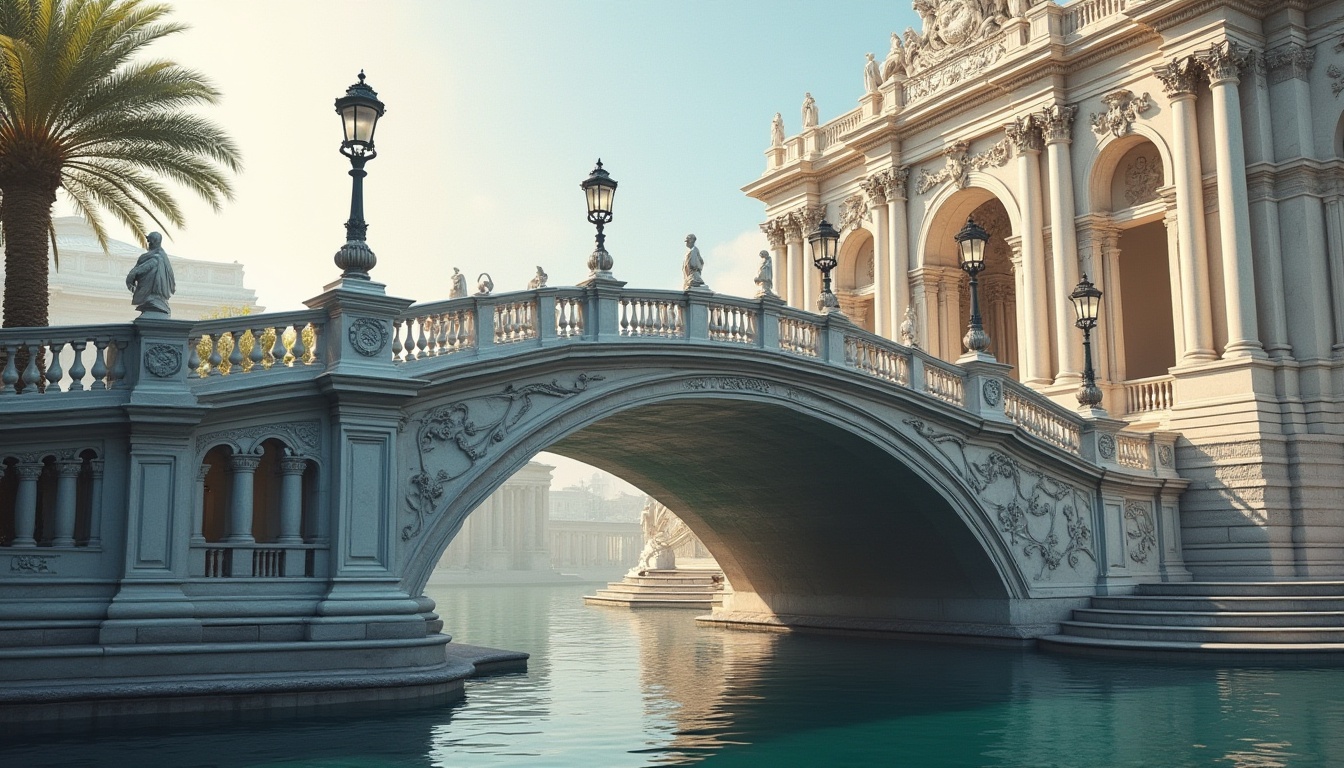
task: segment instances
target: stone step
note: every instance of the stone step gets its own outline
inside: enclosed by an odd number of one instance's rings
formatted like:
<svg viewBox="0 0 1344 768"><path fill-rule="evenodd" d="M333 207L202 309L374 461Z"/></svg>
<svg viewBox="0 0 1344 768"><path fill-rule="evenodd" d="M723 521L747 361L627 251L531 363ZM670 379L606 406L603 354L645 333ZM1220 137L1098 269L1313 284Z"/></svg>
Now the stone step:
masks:
<svg viewBox="0 0 1344 768"><path fill-rule="evenodd" d="M1331 627L1344 628L1344 611L1174 611L1090 609L1074 609L1072 617L1074 621L1097 624L1187 627Z"/></svg>
<svg viewBox="0 0 1344 768"><path fill-rule="evenodd" d="M1250 596L1273 597L1295 596L1344 597L1344 581L1289 581L1285 582L1177 582L1142 584L1137 587L1136 594L1146 596L1180 596L1184 597L1199 596L1228 597Z"/></svg>
<svg viewBox="0 0 1344 768"><path fill-rule="evenodd" d="M1235 596L1187 596L1173 594L1148 596L1114 596L1092 597L1091 607L1097 609L1165 611L1206 612L1256 612L1260 611L1275 612L1295 611L1334 612L1344 611L1344 597L1308 596L1293 597Z"/></svg>
<svg viewBox="0 0 1344 768"><path fill-rule="evenodd" d="M666 575L654 574L642 576L626 576L622 581L626 583L654 585L678 584L689 585L711 585L722 582L721 578L716 581L713 575Z"/></svg>
<svg viewBox="0 0 1344 768"><path fill-rule="evenodd" d="M1202 658L1221 654L1234 655L1258 654L1277 655L1290 655L1294 654L1313 655L1326 653L1344 654L1344 643L1268 643L1188 642L1145 640L1122 640L1110 638L1097 638L1072 635L1051 635L1037 638L1038 646L1045 650L1097 654L1150 654L1157 655L1198 653Z"/></svg>
<svg viewBox="0 0 1344 768"><path fill-rule="evenodd" d="M665 590L623 589L619 588L620 584L604 589L596 590L597 595L607 597L619 597L636 596L661 599L705 599L711 597L717 597L723 594L719 591L700 590L696 591L688 590Z"/></svg>
<svg viewBox="0 0 1344 768"><path fill-rule="evenodd" d="M1204 643L1258 644L1344 644L1344 627L1183 627L1177 626L1104 624L1076 621L1061 622L1059 635L1085 637L1114 641L1150 641Z"/></svg>
<svg viewBox="0 0 1344 768"><path fill-rule="evenodd" d="M592 605L618 606L633 608L691 608L708 610L721 605L722 597L702 595L695 599L668 599L661 597L628 595L619 597L607 597L598 595L584 597L584 603Z"/></svg>

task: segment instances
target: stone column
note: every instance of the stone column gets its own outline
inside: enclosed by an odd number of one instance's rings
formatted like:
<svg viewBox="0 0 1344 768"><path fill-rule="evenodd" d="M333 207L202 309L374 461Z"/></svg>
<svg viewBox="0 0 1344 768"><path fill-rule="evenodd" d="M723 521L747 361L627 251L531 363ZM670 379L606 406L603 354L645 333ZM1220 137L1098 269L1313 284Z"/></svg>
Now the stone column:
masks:
<svg viewBox="0 0 1344 768"><path fill-rule="evenodd" d="M1344 214L1341 210L1341 196L1333 195L1325 200L1325 213L1328 247L1328 262L1331 284L1338 291L1344 284ZM1344 300L1337 296L1332 305L1335 334L1332 349L1336 354L1344 350Z"/></svg>
<svg viewBox="0 0 1344 768"><path fill-rule="evenodd" d="M881 171L868 177L863 185L876 227L876 235L874 245L874 288L873 301L874 331L877 335L887 338L893 338L893 323L891 313L891 242L890 223L886 214L887 194L887 182Z"/></svg>
<svg viewBox="0 0 1344 768"><path fill-rule="evenodd" d="M893 336L904 318L907 307L911 306L910 272L911 266L907 212L906 185L910 170L905 167L899 166L892 169L891 181L888 191L888 217L892 244L891 248L892 260L891 320Z"/></svg>
<svg viewBox="0 0 1344 768"><path fill-rule="evenodd" d="M1028 343L1026 317L1027 312L1026 303L1025 283L1027 279L1023 261L1022 236L1009 236L1004 239L1010 250L1009 258L1013 269L1015 309L1015 330L1017 341L1016 357L1018 369L1016 378L1020 381L1025 380L1025 360L1027 355L1025 348Z"/></svg>
<svg viewBox="0 0 1344 768"><path fill-rule="evenodd" d="M1048 171L1051 180L1050 205L1052 260L1054 282L1055 336L1059 367L1054 383L1076 385L1081 383L1082 351L1074 321L1074 313L1069 295L1079 281L1079 277L1073 181L1070 150L1072 126L1078 108L1074 105L1055 104L1041 111L1041 122L1046 144Z"/></svg>
<svg viewBox="0 0 1344 768"><path fill-rule="evenodd" d="M791 283L789 271L790 264L785 243L786 239L783 221L779 216L759 226L766 236L772 253L773 266L774 289L776 293L787 301Z"/></svg>
<svg viewBox="0 0 1344 768"><path fill-rule="evenodd" d="M77 458L58 460L57 465L58 476L56 500L55 534L51 543L53 547L71 547L75 545L74 533L76 517L77 482L82 466L82 461Z"/></svg>
<svg viewBox="0 0 1344 768"><path fill-rule="evenodd" d="M1034 386L1043 386L1054 382L1049 370L1050 350L1046 289L1044 230L1039 156L1042 146L1042 138L1038 121L1034 115L1029 115L1005 126L1005 130L1016 151L1023 225L1022 258L1025 273L1019 285L1024 289L1019 307L1024 318L1022 338L1023 383Z"/></svg>
<svg viewBox="0 0 1344 768"><path fill-rule="evenodd" d="M281 476L280 495L280 533L276 543L290 545L303 543L302 530L302 493L303 475L307 467L307 460L297 456L285 456L280 459L279 471Z"/></svg>
<svg viewBox="0 0 1344 768"><path fill-rule="evenodd" d="M194 495L192 525L189 542L192 545L201 545L206 543L203 530L204 496L206 488L206 479L211 468L210 464L202 463L198 468Z"/></svg>
<svg viewBox="0 0 1344 768"><path fill-rule="evenodd" d="M240 455L230 456L231 478L231 494L228 533L225 541L229 543L254 543L254 538L252 534L253 514L254 474L260 463L260 456Z"/></svg>
<svg viewBox="0 0 1344 768"><path fill-rule="evenodd" d="M1174 131L1173 154L1177 211L1176 220L1180 265L1184 347L1180 363L1195 363L1215 359L1210 303L1203 193L1196 119L1195 91L1202 71L1198 62L1192 55L1178 58L1154 70L1170 99Z"/></svg>
<svg viewBox="0 0 1344 768"><path fill-rule="evenodd" d="M1120 267L1119 230L1113 227L1107 227L1098 231L1095 236L1100 240L1102 259L1099 274L1094 277L1098 285L1104 292L1102 318L1094 332L1094 349L1102 352L1102 356L1109 358L1110 374L1101 378L1122 382L1128 378L1125 357L1125 343L1123 323L1123 293L1120 289ZM1113 412L1120 413L1124 410L1113 405ZM1101 367L1099 359L1098 371L1106 371ZM1075 342L1081 347L1081 337Z"/></svg>
<svg viewBox="0 0 1344 768"><path fill-rule="evenodd" d="M1223 41L1206 52L1200 60L1208 73L1213 103L1214 141L1222 264L1228 339L1224 349L1223 357L1263 356L1263 348L1258 336L1258 328L1248 200L1239 80L1240 73L1247 61L1247 50L1229 41Z"/></svg>
<svg viewBox="0 0 1344 768"><path fill-rule="evenodd" d="M798 212L800 218L802 246L802 265L805 272L804 280L806 285L804 301L801 308L814 312L819 311L820 287L821 282L820 271L813 265L809 246L806 242L808 235L815 231L820 223L825 217L825 207L818 205L808 205Z"/></svg>
<svg viewBox="0 0 1344 768"><path fill-rule="evenodd" d="M14 527L15 537L11 546L36 546L35 534L37 506L37 483L43 468L41 463L34 460L19 463L14 466L18 479L14 512Z"/></svg>
<svg viewBox="0 0 1344 768"><path fill-rule="evenodd" d="M1171 292L1173 340L1175 349L1178 353L1188 348L1185 342L1185 314L1181 301L1183 295L1182 276L1182 263L1180 258L1179 231L1177 224L1177 205L1176 205L1174 186L1159 192L1165 204L1165 213L1163 222L1167 237L1169 277Z"/></svg>
<svg viewBox="0 0 1344 768"><path fill-rule="evenodd" d="M789 272L787 280L788 293L786 297L789 305L800 309L805 308L804 296L805 292L805 275L803 261L802 225L796 214L790 214L783 218L783 227L787 244L787 261Z"/></svg>
<svg viewBox="0 0 1344 768"><path fill-rule="evenodd" d="M90 462L92 478L90 519L90 533L87 545L90 549L101 546L102 497L104 473L104 459L95 459Z"/></svg>

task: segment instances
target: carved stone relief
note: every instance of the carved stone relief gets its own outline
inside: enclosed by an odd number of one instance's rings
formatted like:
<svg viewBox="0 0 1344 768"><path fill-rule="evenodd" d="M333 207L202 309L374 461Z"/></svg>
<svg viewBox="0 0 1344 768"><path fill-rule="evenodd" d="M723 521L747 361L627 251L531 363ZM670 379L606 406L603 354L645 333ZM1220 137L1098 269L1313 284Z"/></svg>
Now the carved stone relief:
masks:
<svg viewBox="0 0 1344 768"><path fill-rule="evenodd" d="M993 166L1003 166L1011 156L1010 144L1007 139L1003 139L976 155L969 155L969 142L956 142L944 150L945 166L934 174L922 169L916 187L916 193L923 194L945 182L951 182L959 189L964 189L968 181L969 170L981 170Z"/></svg>
<svg viewBox="0 0 1344 768"><path fill-rule="evenodd" d="M1116 450L1116 441L1114 436L1110 434L1100 434L1097 439L1097 447L1098 453L1103 459L1112 460L1115 458Z"/></svg>
<svg viewBox="0 0 1344 768"><path fill-rule="evenodd" d="M767 394L771 392L771 383L761 379L746 377L701 377L686 380L685 385L686 389L697 391L713 390L728 391L749 391Z"/></svg>
<svg viewBox="0 0 1344 768"><path fill-rule="evenodd" d="M1124 181L1125 185L1124 198L1130 207L1158 198L1157 189L1163 185L1163 172L1159 156L1154 152L1131 157L1124 170Z"/></svg>
<svg viewBox="0 0 1344 768"><path fill-rule="evenodd" d="M1131 132L1133 124L1137 121L1140 115L1152 108L1148 93L1136 97L1130 90L1121 89L1102 96L1102 101L1108 107L1104 113L1094 113L1091 117L1092 131L1099 136L1109 133L1118 138L1126 135Z"/></svg>
<svg viewBox="0 0 1344 768"><path fill-rule="evenodd" d="M384 322L371 318L359 318L352 323L348 331L348 338L352 348L361 355L368 357L375 357L386 347L389 337L389 332Z"/></svg>
<svg viewBox="0 0 1344 768"><path fill-rule="evenodd" d="M319 450L319 422L315 420L307 421L281 423L220 430L199 435L196 440L196 450L199 455L209 446L223 442L233 445L240 454L258 453L260 449L259 443L268 437L279 436L296 452L308 455L316 455Z"/></svg>
<svg viewBox="0 0 1344 768"><path fill-rule="evenodd" d="M147 371L158 378L169 378L175 375L181 370L182 362L182 355L180 350L173 346L165 344L152 344L145 350L145 366Z"/></svg>
<svg viewBox="0 0 1344 768"><path fill-rule="evenodd" d="M401 529L401 538L408 541L421 533L427 519L436 512L446 484L467 474L477 462L487 456L492 446L505 440L534 408L534 397L566 398L586 391L591 382L604 380L605 376L594 374L579 374L572 385L564 386L555 381L519 385L509 384L498 394L480 396L437 407L411 420L417 425L416 442L418 469L409 477L405 500L414 519ZM455 450L435 452L440 445Z"/></svg>
<svg viewBox="0 0 1344 768"><path fill-rule="evenodd" d="M55 561L57 556L29 555L16 555L10 557L10 574L37 574L56 575Z"/></svg>
<svg viewBox="0 0 1344 768"><path fill-rule="evenodd" d="M1131 500L1125 503L1123 515L1129 555L1133 561L1142 564L1147 563L1149 554L1157 546L1155 525L1149 503Z"/></svg>
<svg viewBox="0 0 1344 768"><path fill-rule="evenodd" d="M855 230L859 229L863 221L868 218L869 207L865 197L862 193L854 193L845 198L840 205L840 227L842 231L846 229Z"/></svg>
<svg viewBox="0 0 1344 768"><path fill-rule="evenodd" d="M1326 75L1333 81L1331 86L1333 95L1338 97L1341 92L1344 92L1344 71L1332 63L1327 69ZM1335 53L1344 52L1344 37L1333 47Z"/></svg>
<svg viewBox="0 0 1344 768"><path fill-rule="evenodd" d="M1268 72L1270 83L1277 83L1292 79L1306 80L1315 58L1315 48L1309 48L1296 43L1288 43L1266 52L1262 58L1264 66Z"/></svg>
<svg viewBox="0 0 1344 768"><path fill-rule="evenodd" d="M1063 565L1079 567L1083 554L1095 562L1089 517L1092 507L1090 493L1040 472L999 451L972 446L954 434L935 430L918 419L904 419L919 436L931 444L983 503L986 511L992 511L995 525L1011 546L1018 547L1025 560L1039 559L1041 565L1033 578L1040 580ZM978 462L971 454L984 456Z"/></svg>

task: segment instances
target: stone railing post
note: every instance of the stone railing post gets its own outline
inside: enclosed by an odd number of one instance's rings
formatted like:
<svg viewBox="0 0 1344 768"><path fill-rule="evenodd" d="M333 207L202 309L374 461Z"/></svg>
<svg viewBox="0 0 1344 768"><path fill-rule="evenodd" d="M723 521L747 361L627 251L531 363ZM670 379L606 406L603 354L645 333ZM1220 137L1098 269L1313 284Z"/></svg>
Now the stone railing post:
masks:
<svg viewBox="0 0 1344 768"><path fill-rule="evenodd" d="M1008 364L978 360L972 360L960 364L967 374L964 387L965 410L988 421L1009 423L1004 406L1004 381L1012 367Z"/></svg>
<svg viewBox="0 0 1344 768"><path fill-rule="evenodd" d="M758 344L764 349L776 351L780 350L780 309L785 306L784 298L777 296L763 296L760 300L760 307L757 322Z"/></svg>
<svg viewBox="0 0 1344 768"><path fill-rule="evenodd" d="M326 311L328 318L320 344L324 344L324 356L318 357L325 362L327 375L397 376L391 349L392 321L412 304L410 300L386 295L382 284L367 280L341 279L325 286L323 294L305 302L307 307Z"/></svg>
<svg viewBox="0 0 1344 768"><path fill-rule="evenodd" d="M709 341L709 300L712 295L709 291L695 290L689 290L685 292L686 308L685 322L686 326L686 336L689 341Z"/></svg>
<svg viewBox="0 0 1344 768"><path fill-rule="evenodd" d="M580 287L584 288L586 293L585 334L590 340L617 339L620 335L620 305L621 289L625 286L625 282L612 279L594 277L580 283Z"/></svg>
<svg viewBox="0 0 1344 768"><path fill-rule="evenodd" d="M914 349L909 356L909 379L908 386L912 391L924 393L927 392L927 384L925 372L925 364L924 353L918 349Z"/></svg>
<svg viewBox="0 0 1344 768"><path fill-rule="evenodd" d="M829 314L824 317L822 330L823 346L820 357L828 363L842 367L846 366L845 347L845 333L854 331L855 327L843 314Z"/></svg>
<svg viewBox="0 0 1344 768"><path fill-rule="evenodd" d="M535 290L537 312L535 320L538 340L543 344L553 341L557 336L556 307L556 289L548 287Z"/></svg>
<svg viewBox="0 0 1344 768"><path fill-rule="evenodd" d="M495 302L487 297L472 297L475 318L474 325L476 337L476 347L479 354L486 354L494 347L496 331L495 326Z"/></svg>

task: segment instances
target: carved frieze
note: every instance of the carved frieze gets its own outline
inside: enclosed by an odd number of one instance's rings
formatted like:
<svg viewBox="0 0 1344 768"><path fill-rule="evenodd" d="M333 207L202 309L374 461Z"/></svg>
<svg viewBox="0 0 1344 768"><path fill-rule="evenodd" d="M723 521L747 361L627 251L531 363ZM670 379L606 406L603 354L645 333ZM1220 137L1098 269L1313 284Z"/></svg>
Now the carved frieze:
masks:
<svg viewBox="0 0 1344 768"><path fill-rule="evenodd" d="M983 72L999 61L1007 51L1004 41L1000 38L983 44L974 50L969 51L963 56L956 57L926 72L912 77L904 83L903 92L906 103L911 103L925 98L954 86Z"/></svg>
<svg viewBox="0 0 1344 768"><path fill-rule="evenodd" d="M55 561L58 556L35 555L17 555L11 556L9 570L11 574L56 575Z"/></svg>
<svg viewBox="0 0 1344 768"><path fill-rule="evenodd" d="M765 394L771 393L771 383L766 380L748 377L698 377L685 381L686 389L697 391L717 390L722 391L747 391Z"/></svg>
<svg viewBox="0 0 1344 768"><path fill-rule="evenodd" d="M981 170L993 166L1000 166L1006 163L1011 155L1008 139L1004 139L975 155L969 155L969 142L962 141L954 143L944 150L945 163L943 168L934 173L921 169L916 188L917 194L923 194L943 183L951 181L957 189L964 189L968 181L967 176L970 170Z"/></svg>
<svg viewBox="0 0 1344 768"><path fill-rule="evenodd" d="M931 444L982 502L987 513L992 511L994 524L1011 546L1016 547L1027 560L1039 559L1040 565L1034 577L1038 581L1064 564L1078 568L1084 555L1095 562L1089 518L1092 502L1088 492L1038 471L999 451L972 446L955 434L935 430L920 420L905 419L917 435Z"/></svg>
<svg viewBox="0 0 1344 768"><path fill-rule="evenodd" d="M1157 545L1155 525L1149 502L1131 500L1125 503L1123 515L1129 555L1133 561L1142 564L1147 563L1149 554Z"/></svg>
<svg viewBox="0 0 1344 768"><path fill-rule="evenodd" d="M1120 89L1103 96L1102 101L1108 107L1104 113L1094 113L1091 117L1092 131L1099 136L1109 133L1118 138L1127 135L1132 129L1133 123L1137 121L1140 115L1150 109L1151 103L1147 92L1137 97L1128 89Z"/></svg>
<svg viewBox="0 0 1344 768"><path fill-rule="evenodd" d="M208 447L222 442L231 444L238 453L257 453L259 448L258 443L268 437L280 437L297 453L316 455L319 449L319 422L314 420L252 426L215 431L197 436L196 444L197 454L201 453Z"/></svg>
<svg viewBox="0 0 1344 768"><path fill-rule="evenodd" d="M467 474L476 463L487 456L492 446L505 440L535 407L534 399L540 397L567 398L587 390L591 382L604 380L605 376L594 374L579 374L571 385L565 386L555 381L506 386L500 393L471 398L435 408L415 418L418 469L410 476L404 499L414 519L401 529L401 538L408 541L422 532L427 519L434 514L445 492L444 485ZM454 450L434 453L441 445Z"/></svg>

